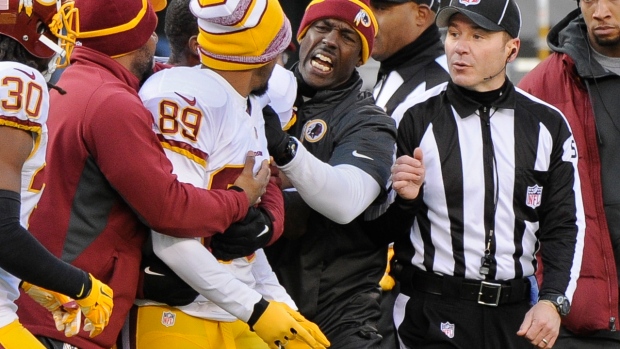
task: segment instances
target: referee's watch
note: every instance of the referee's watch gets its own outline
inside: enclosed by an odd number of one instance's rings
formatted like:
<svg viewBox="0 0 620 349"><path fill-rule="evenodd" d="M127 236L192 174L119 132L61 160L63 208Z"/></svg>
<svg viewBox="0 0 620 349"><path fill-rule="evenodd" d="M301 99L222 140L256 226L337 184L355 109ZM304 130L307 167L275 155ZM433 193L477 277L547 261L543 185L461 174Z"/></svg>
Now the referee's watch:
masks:
<svg viewBox="0 0 620 349"><path fill-rule="evenodd" d="M547 301L552 303L556 308L559 314L563 317L569 314L570 310L570 303L568 299L565 295L561 294L551 293L546 293L548 294L543 294L539 296L539 301Z"/></svg>

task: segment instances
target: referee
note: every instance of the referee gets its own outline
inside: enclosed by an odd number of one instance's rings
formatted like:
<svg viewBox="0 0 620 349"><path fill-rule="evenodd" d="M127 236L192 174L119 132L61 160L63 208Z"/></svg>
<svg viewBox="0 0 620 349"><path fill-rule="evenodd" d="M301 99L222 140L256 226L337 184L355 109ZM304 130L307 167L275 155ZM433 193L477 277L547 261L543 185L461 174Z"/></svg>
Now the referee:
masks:
<svg viewBox="0 0 620 349"><path fill-rule="evenodd" d="M520 11L514 0L452 0L448 6L440 10L436 20L439 27L447 27L445 46L451 79L420 97L423 101L405 110L398 132L398 160L393 169L393 187L401 198L399 207L409 206L415 217L409 233L395 242L395 262L392 269L402 286L393 311L401 348L529 348L532 344L539 348L551 348L558 334L561 316L569 311L581 264L584 228L584 220L577 166L577 154L570 128L558 110L514 87L505 75L506 65L514 60L519 51ZM529 279L536 271L536 254L540 250L545 267L538 302L534 307Z"/></svg>

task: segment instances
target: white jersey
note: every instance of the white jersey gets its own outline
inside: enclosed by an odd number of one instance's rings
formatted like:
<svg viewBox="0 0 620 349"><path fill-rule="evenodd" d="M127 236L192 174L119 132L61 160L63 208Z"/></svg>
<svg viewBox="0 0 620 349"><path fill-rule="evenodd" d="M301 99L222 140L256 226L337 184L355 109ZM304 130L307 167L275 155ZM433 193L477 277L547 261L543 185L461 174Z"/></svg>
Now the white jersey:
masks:
<svg viewBox="0 0 620 349"><path fill-rule="evenodd" d="M237 93L231 85L216 72L198 67L177 67L161 71L155 74L145 83L140 92L143 102L154 118L154 129L174 167L174 172L180 180L206 189L222 189L231 186L243 168L248 151L253 151L256 157L255 172L259 169L261 162L269 158L264 130L264 121L259 100L252 96L247 99ZM276 277L271 270L263 252L259 251L251 258L241 258L225 263L218 263L206 248L180 248L191 239L172 238L153 232L154 250L166 245L165 253L183 253L185 257L181 267L178 263L169 266L190 285L199 291L204 290L192 304L178 308L190 315L220 321L233 321L237 318L247 321L253 309L253 305L263 296L267 299L273 299L272 295L256 292L263 289L257 285L258 275L269 275L268 279ZM269 288L283 301L293 303L276 280L276 286ZM273 284L273 280L268 280L266 284Z"/></svg>
<svg viewBox="0 0 620 349"><path fill-rule="evenodd" d="M49 95L45 79L38 70L17 62L0 62L0 126L6 126L20 129L33 133L33 148L31 153L22 168L21 193L21 209L20 220L22 225L27 228L30 215L38 202L42 193L43 187L41 180L41 176L37 176L45 166L45 156L48 137L46 123L49 107ZM17 319L16 311L17 307L14 302L19 296L18 284L19 280L0 268L0 328Z"/></svg>

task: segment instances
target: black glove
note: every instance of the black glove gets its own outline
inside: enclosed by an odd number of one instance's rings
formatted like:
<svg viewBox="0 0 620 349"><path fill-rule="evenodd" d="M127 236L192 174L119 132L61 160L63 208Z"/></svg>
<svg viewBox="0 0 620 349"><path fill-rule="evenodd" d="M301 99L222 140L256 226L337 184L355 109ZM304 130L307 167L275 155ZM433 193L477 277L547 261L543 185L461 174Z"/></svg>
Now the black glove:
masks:
<svg viewBox="0 0 620 349"><path fill-rule="evenodd" d="M267 245L273 236L272 220L270 214L265 209L253 207L250 207L246 216L243 220L233 224L225 231L212 237L210 246L212 250L212 254L218 259L223 260L229 260L249 256L257 250Z"/></svg>
<svg viewBox="0 0 620 349"><path fill-rule="evenodd" d="M265 122L265 132L268 143L268 150L271 156L277 159L285 153L289 142L289 136L282 128L278 114L268 105L262 109Z"/></svg>
<svg viewBox="0 0 620 349"><path fill-rule="evenodd" d="M167 304L171 306L180 306L189 304L195 300L198 294L195 290L174 273L166 264L153 253L144 255L141 263L142 267L143 280L142 291L144 298Z"/></svg>

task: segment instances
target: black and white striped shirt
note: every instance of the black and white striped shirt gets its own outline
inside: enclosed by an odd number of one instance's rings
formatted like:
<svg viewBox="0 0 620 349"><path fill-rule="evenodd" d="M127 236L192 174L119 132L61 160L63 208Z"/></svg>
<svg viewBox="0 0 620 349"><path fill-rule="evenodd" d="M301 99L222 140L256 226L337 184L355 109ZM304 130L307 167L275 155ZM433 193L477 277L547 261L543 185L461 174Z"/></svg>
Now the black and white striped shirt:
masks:
<svg viewBox="0 0 620 349"><path fill-rule="evenodd" d="M408 55L408 60L388 71L381 74L379 79L373 89L373 95L377 105L383 109L390 117L394 111L403 101L413 98L438 85L448 80L449 76L446 58L443 50L443 46L436 28L429 28L418 41L423 41L430 42L428 46L421 45L417 46L415 51ZM382 63L382 72L384 68ZM433 39L435 34L436 40ZM402 53L409 53L408 51Z"/></svg>
<svg viewBox="0 0 620 349"><path fill-rule="evenodd" d="M585 223L577 167L577 152L569 126L561 113L553 107L515 87L509 81L507 91L489 109L463 95L451 81L430 90L423 96L424 102L411 101L400 123L398 138L398 156L411 154L418 145L423 150L426 174L421 203L408 239L395 243L396 259L401 263L409 263L423 270L470 279L507 280L533 275L536 268L535 254L541 246L545 266L542 293L563 293L572 300L581 264ZM492 263L487 277L481 274L480 268L487 245Z"/></svg>

